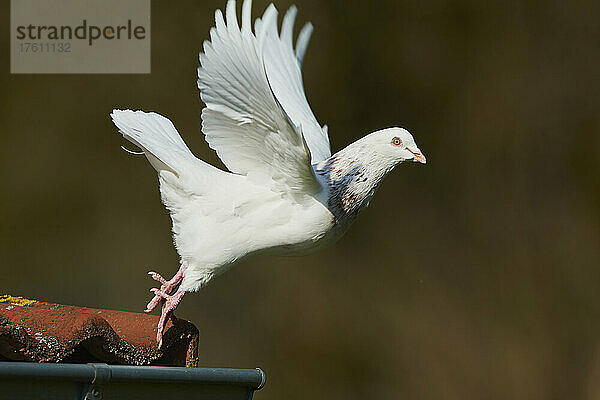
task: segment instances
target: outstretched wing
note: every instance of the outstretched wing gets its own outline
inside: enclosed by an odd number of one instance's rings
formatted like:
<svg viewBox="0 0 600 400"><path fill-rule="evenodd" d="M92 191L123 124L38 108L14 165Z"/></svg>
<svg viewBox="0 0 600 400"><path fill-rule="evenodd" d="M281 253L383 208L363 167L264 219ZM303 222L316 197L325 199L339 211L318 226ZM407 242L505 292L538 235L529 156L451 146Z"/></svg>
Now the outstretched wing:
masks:
<svg viewBox="0 0 600 400"><path fill-rule="evenodd" d="M312 24L308 23L304 26L298 36L295 52L292 46L292 39L294 22L297 10L293 5L286 13L282 22L281 33L278 37L276 23L269 26L269 30L263 50L263 58L268 81L275 96L281 106L294 124L302 128L306 142L311 152L313 165L332 156L326 127L322 128L317 121L307 101L303 86L301 66L305 51L313 29Z"/></svg>
<svg viewBox="0 0 600 400"><path fill-rule="evenodd" d="M202 112L202 128L207 141L230 171L244 175L265 174L280 184L281 190L299 193L313 193L321 189L311 165L311 152L313 163L322 157L327 158L330 152L327 137L310 111L303 92L300 72L300 62L307 44L309 29L300 34L297 46L298 60L282 34L290 30L293 19L288 17L280 38L277 33L277 11L273 5L269 6L261 19L256 19L255 34L251 28L251 0L246 0L243 5L241 30L237 21L235 1L229 0L226 10L226 23L220 10L215 12L216 26L210 30L210 41L204 42L204 52L199 55L201 65L198 69L198 84L201 99L206 105ZM288 60L271 65L271 60L277 56L278 49L285 50L280 56ZM282 69L293 66L297 69L297 76ZM319 133L313 133L315 125ZM290 54L294 62L289 61Z"/></svg>

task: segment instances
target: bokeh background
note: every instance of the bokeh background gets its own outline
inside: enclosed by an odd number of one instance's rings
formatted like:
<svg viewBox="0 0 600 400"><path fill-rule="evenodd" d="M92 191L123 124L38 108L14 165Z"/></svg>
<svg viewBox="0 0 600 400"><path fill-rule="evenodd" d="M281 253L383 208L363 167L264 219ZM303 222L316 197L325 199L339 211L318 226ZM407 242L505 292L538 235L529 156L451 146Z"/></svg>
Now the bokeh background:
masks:
<svg viewBox="0 0 600 400"><path fill-rule="evenodd" d="M178 314L201 327L201 358L203 366L260 367L268 373L268 383L256 399L463 399L467 398L556 399L596 399L600 397L600 2L584 1L310 1L298 0L300 22L310 20L316 28L303 66L307 95L320 123L328 123L334 151L375 129L399 124L413 132L428 161L428 165L402 165L388 177L372 203L342 240L327 250L301 258L250 257L197 294L186 296ZM8 1L0 5L5 22L0 29L3 58L0 67L0 244L1 292L51 301L94 307L141 311L149 298L149 268L171 275L178 266L170 235L170 220L159 200L156 175L144 158L128 155L118 147L124 142L107 117L113 107L155 110L171 118L197 156L222 167L200 134L200 102L195 84L196 57L213 21L213 11L226 5L224 0L152 2L152 73L148 75L10 75ZM261 14L268 2L256 0L253 11ZM282 0L276 4L281 13L292 3Z"/></svg>

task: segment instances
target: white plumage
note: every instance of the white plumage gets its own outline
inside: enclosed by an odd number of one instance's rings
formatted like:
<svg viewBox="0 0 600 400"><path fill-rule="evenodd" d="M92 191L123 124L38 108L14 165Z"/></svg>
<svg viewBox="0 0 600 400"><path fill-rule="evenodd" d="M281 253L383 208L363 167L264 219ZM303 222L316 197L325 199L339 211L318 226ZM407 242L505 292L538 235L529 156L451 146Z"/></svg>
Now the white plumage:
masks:
<svg viewBox="0 0 600 400"><path fill-rule="evenodd" d="M226 22L220 10L215 13L216 25L210 31L210 41L204 42L198 73L200 96L206 106L202 111L202 130L210 147L215 150L230 172L223 171L196 158L188 148L171 122L158 114L127 110L113 110L111 117L123 136L141 148L159 175L161 197L172 218L175 243L181 259L181 269L169 282L153 271L151 275L162 284L147 308L147 312L163 301L161 320L158 327L157 338L160 344L165 323L186 291L197 290L245 256L260 250L293 253L312 251L332 242L344 232L361 209L367 205L383 178L400 162L406 160L426 162L409 132L401 128L389 128L370 134L331 156L327 128L320 125L310 109L303 89L301 65L313 26L308 24L301 30L294 49L291 36L297 8L291 7L284 17L280 35L277 30L277 11L271 4L251 28L251 0L246 0L242 7L241 29L238 24L235 1L229 0L226 9Z"/></svg>

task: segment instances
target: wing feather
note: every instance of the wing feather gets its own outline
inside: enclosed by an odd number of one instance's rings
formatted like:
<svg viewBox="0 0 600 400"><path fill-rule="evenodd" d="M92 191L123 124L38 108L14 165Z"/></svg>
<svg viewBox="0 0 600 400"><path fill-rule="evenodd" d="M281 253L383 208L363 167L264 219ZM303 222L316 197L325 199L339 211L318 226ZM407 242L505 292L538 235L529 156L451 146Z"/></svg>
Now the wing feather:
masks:
<svg viewBox="0 0 600 400"><path fill-rule="evenodd" d="M330 153L326 131L322 129L312 114L304 95L300 70L300 62L308 41L306 32L297 40L302 46L294 52L292 45L293 22L296 12L295 7L289 10L284 19L281 37L277 33L277 11L272 4L265 11L262 17L256 19L253 34L251 22L251 0L246 0L242 7L242 24L240 29L237 19L235 1L229 0L225 10L225 19L220 9L215 12L215 25L210 31L210 41L205 41L199 57L198 84L201 99L206 105L202 112L202 128L207 141L230 171L243 175L262 174L272 179L282 191L293 193L313 193L321 189L310 163ZM316 126L321 142L317 147L314 130ZM289 96L286 91L294 92ZM306 104L294 104L302 101ZM285 59L282 63L277 58Z"/></svg>
<svg viewBox="0 0 600 400"><path fill-rule="evenodd" d="M268 80L272 91L286 113L294 124L302 129L307 144L310 149L313 163L319 162L330 157L331 153L327 132L321 128L309 105L304 91L301 70L301 63L312 29L312 25L305 26L298 38L299 47L294 51L292 44L292 31L297 11L296 7L292 5L284 17L280 36L278 35L276 21L265 28L269 30L265 36L263 52L264 62Z"/></svg>

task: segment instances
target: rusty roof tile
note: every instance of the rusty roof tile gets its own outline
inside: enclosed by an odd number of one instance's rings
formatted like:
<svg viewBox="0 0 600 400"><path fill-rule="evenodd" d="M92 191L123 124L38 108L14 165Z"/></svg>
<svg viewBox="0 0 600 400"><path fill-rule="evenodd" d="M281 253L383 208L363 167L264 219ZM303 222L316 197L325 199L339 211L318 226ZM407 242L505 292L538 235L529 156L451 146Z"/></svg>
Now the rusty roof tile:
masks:
<svg viewBox="0 0 600 400"><path fill-rule="evenodd" d="M73 363L102 362L114 364L145 365L198 366L198 353L199 331L192 323L181 319L167 323L162 349L158 349L155 338L158 316L138 313L71 306L44 302L6 295L0 297L0 360L7 360L37 362L69 362Z"/></svg>

